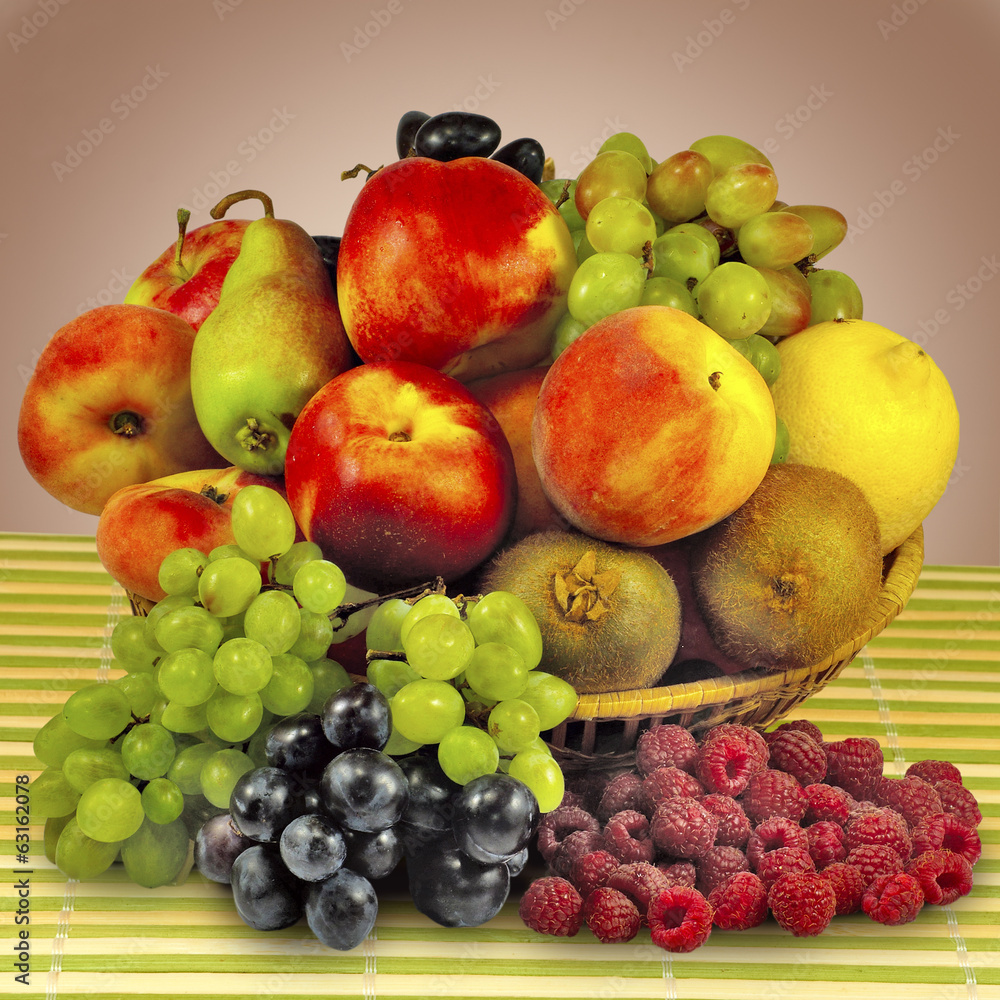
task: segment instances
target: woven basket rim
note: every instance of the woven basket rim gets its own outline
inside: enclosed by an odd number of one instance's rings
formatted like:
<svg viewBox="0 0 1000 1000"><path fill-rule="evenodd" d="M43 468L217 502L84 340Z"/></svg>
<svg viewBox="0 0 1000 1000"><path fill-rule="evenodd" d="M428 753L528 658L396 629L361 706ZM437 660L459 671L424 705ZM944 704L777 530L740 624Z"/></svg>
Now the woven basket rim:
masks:
<svg viewBox="0 0 1000 1000"><path fill-rule="evenodd" d="M821 662L812 666L773 671L749 670L736 674L643 689L580 695L576 709L567 721L605 720L625 720L648 716L664 716L695 711L734 702L749 702L793 696L802 697L810 682L821 688L876 635L880 632L903 610L914 590L923 564L923 528L920 524L903 543L886 558L887 568L878 600L871 610L865 626L857 635L840 646Z"/></svg>

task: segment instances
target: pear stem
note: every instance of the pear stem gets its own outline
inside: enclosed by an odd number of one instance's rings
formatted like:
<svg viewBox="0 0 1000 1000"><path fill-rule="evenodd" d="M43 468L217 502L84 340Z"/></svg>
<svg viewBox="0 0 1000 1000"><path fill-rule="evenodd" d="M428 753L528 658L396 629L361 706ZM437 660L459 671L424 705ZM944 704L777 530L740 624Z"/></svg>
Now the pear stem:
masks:
<svg viewBox="0 0 1000 1000"><path fill-rule="evenodd" d="M175 263L178 267L182 267L182 255L187 225L190 218L190 211L182 207L177 210L178 236L175 253Z"/></svg>
<svg viewBox="0 0 1000 1000"><path fill-rule="evenodd" d="M259 199L263 204L265 217L274 218L273 204L271 198L264 192L254 189L246 189L231 193L220 200L210 211L211 217L217 220L223 218L230 207L238 202L254 198Z"/></svg>

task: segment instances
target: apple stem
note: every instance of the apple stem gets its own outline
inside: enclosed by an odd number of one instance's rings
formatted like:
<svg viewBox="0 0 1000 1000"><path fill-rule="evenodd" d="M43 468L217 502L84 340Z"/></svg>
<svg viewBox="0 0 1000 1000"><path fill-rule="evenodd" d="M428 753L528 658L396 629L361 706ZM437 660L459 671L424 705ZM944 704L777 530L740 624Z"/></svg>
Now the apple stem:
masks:
<svg viewBox="0 0 1000 1000"><path fill-rule="evenodd" d="M190 218L190 210L182 207L177 210L178 236L175 253L175 263L178 267L182 267L182 254L187 225Z"/></svg>
<svg viewBox="0 0 1000 1000"><path fill-rule="evenodd" d="M143 421L141 416L132 411L119 411L112 416L109 422L110 428L114 434L128 438L138 437L143 431Z"/></svg>
<svg viewBox="0 0 1000 1000"><path fill-rule="evenodd" d="M366 165L360 163L349 170L342 171L341 176L342 181L356 177L362 170L367 173L366 182L374 174L379 171L382 167L372 169Z"/></svg>
<svg viewBox="0 0 1000 1000"><path fill-rule="evenodd" d="M265 217L274 218L273 202L267 194L259 190L253 189L246 189L226 195L210 210L211 217L217 220L223 218L230 207L238 202L254 198L258 199L263 203Z"/></svg>

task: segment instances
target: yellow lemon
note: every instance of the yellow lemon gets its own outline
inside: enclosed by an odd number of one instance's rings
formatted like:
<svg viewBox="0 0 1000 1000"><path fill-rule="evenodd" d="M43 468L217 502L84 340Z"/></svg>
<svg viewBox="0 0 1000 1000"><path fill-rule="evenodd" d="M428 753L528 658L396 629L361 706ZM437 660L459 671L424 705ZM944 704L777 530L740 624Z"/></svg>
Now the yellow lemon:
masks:
<svg viewBox="0 0 1000 1000"><path fill-rule="evenodd" d="M877 513L884 554L894 550L915 530L945 492L957 456L959 436L959 413L947 378L921 346L882 326L863 320L821 322L778 342L781 372L771 389L777 414L788 426L790 442L787 461L830 469L859 484Z"/></svg>

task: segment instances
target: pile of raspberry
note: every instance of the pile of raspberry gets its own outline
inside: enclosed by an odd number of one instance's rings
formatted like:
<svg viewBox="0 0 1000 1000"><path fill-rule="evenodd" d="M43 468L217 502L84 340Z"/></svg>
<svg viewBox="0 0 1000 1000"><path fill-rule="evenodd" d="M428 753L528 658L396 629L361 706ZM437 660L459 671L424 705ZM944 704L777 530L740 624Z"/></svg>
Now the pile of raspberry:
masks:
<svg viewBox="0 0 1000 1000"><path fill-rule="evenodd" d="M815 724L796 719L763 734L748 726L722 723L698 739L679 725L659 725L640 735L632 767L567 775L567 792L560 806L542 817L536 844L547 873L533 880L520 900L520 917L533 931L556 936L573 936L585 925L602 942L626 942L647 926L653 942L671 952L688 952L704 943L713 928L739 930L761 925L769 916L796 937L821 934L835 915L862 911L884 925L912 922L924 904L948 905L972 889L972 867L982 852L977 828L982 818L975 797L964 787L959 769L947 761L927 760L912 764L901 778L883 777L883 754L877 739L862 737L826 742Z"/></svg>

